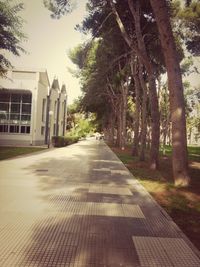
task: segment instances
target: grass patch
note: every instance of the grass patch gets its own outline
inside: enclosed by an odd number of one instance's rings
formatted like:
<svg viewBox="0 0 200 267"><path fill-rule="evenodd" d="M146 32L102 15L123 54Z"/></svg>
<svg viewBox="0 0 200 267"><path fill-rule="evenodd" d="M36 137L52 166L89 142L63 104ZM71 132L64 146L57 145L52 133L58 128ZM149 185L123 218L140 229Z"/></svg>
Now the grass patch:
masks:
<svg viewBox="0 0 200 267"><path fill-rule="evenodd" d="M47 148L26 147L0 147L0 160L2 160L10 158L21 155L26 154L32 153L34 152L41 151Z"/></svg>
<svg viewBox="0 0 200 267"><path fill-rule="evenodd" d="M200 162L200 147L196 146L188 146L188 159L194 161ZM171 156L172 152L172 147L167 145L160 147L160 154L162 155Z"/></svg>
<svg viewBox="0 0 200 267"><path fill-rule="evenodd" d="M146 189L167 212L196 246L200 250L200 147L188 147L190 165L189 166L189 172L191 179L191 185L187 188L175 187L173 181L171 158L171 147L166 146L165 155L164 157L161 152L160 161L160 170L156 171L150 170L147 162L141 162L135 157L131 157L131 149L129 146L123 151L117 148L111 148L131 172L140 182Z"/></svg>

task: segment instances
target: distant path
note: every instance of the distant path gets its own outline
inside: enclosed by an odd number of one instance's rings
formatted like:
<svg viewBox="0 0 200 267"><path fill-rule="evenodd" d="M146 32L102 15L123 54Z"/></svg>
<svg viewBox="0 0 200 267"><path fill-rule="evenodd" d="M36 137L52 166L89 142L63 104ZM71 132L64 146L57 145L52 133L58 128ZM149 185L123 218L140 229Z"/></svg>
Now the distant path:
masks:
<svg viewBox="0 0 200 267"><path fill-rule="evenodd" d="M102 141L86 140L70 146L0 162L0 267L14 266L25 267L49 267L53 266L66 267L117 267L121 266L128 267L140 266L151 267L183 267L200 266L199 253L171 219L129 172L110 149Z"/></svg>

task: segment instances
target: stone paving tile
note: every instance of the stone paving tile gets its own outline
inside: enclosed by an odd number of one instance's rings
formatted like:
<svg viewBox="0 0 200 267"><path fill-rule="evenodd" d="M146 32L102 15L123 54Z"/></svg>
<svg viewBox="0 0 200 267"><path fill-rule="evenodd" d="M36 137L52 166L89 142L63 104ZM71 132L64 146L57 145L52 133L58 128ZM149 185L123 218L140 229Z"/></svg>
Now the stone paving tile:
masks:
<svg viewBox="0 0 200 267"><path fill-rule="evenodd" d="M142 237L133 237L133 241L137 251L140 261L141 266L144 267L171 267L175 266L176 267L187 267L185 266L195 267L200 266L200 260L182 238L171 238L149 237Z"/></svg>
<svg viewBox="0 0 200 267"><path fill-rule="evenodd" d="M132 196L132 195L131 191L127 188L125 187L107 186L103 185L102 192L103 194L107 194L122 195L127 195Z"/></svg>
<svg viewBox="0 0 200 267"><path fill-rule="evenodd" d="M3 192L3 204L0 208L0 267L6 267L60 267L124 267L183 266L199 264L197 255L189 247L182 237L180 231L145 191L143 187L131 176L126 168L103 142L89 142L85 141L72 146L32 157L18 159L14 172L14 167L8 171L7 177L0 178L1 185L12 189L8 195ZM14 177L15 171L18 177L23 177L23 181ZM182 256L176 259L174 251ZM16 165L14 160L11 165ZM79 164L79 168L73 167Z"/></svg>

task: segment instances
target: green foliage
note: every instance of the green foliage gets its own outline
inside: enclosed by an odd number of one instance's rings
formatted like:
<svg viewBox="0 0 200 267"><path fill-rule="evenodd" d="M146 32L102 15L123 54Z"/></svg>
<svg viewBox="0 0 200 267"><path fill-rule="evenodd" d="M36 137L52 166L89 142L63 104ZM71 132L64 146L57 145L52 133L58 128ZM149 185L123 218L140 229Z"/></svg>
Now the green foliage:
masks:
<svg viewBox="0 0 200 267"><path fill-rule="evenodd" d="M188 156L189 160L193 160L192 161L194 160L198 162L200 162L200 147L198 146L189 146L187 147L188 151ZM168 145L165 145L163 149L162 147L162 152L164 148L165 151L165 155L170 156L172 155L172 147ZM160 151L161 153L161 150Z"/></svg>
<svg viewBox="0 0 200 267"><path fill-rule="evenodd" d="M89 114L87 118L86 114L76 113L75 115L74 124L73 126L68 133L67 136L74 136L80 138L86 137L89 134L95 132L96 128L96 126L94 122L95 120L95 118L93 114Z"/></svg>
<svg viewBox="0 0 200 267"><path fill-rule="evenodd" d="M25 50L21 47L20 43L21 41L26 39L25 35L23 34L21 28L22 30L23 21L19 15L19 13L23 8L23 4L21 3L17 4L13 4L13 1L3 1L1 0L0 3L0 48L2 52L6 51L10 52L15 55L18 56L20 55L20 52L25 52ZM5 57L3 53L1 53L0 56L0 76L4 76L6 73L7 69L12 67L12 66L9 60Z"/></svg>
<svg viewBox="0 0 200 267"><path fill-rule="evenodd" d="M73 144L74 143L78 142L79 138L76 136L69 135L64 137L62 136L53 136L52 139L52 143L54 147L62 147Z"/></svg>
<svg viewBox="0 0 200 267"><path fill-rule="evenodd" d="M186 83L185 85L184 92L186 107L186 117L187 129L189 140L190 138L192 133L196 135L194 136L196 140L199 138L200 138L200 87L192 88L189 83Z"/></svg>
<svg viewBox="0 0 200 267"><path fill-rule="evenodd" d="M73 114L77 113L81 111L81 104L82 98L80 97L76 99L75 99L73 103L72 104L68 106L68 112L69 114Z"/></svg>
<svg viewBox="0 0 200 267"><path fill-rule="evenodd" d="M178 16L180 20L181 18L182 22L181 28L185 27L184 28L183 35L187 49L194 55L200 55L200 2L196 0L197 1L189 1L191 2L186 5L186 7L181 10L180 11L178 15Z"/></svg>
<svg viewBox="0 0 200 267"><path fill-rule="evenodd" d="M73 10L74 6L73 1L67 0L43 0L44 5L50 12L51 10L51 17L54 18L58 19L62 16L69 13Z"/></svg>
<svg viewBox="0 0 200 267"><path fill-rule="evenodd" d="M181 71L184 76L187 76L192 73L196 71L192 69L194 68L193 67L194 61L193 63L193 59L190 55L190 57L184 58L184 59L181 63Z"/></svg>
<svg viewBox="0 0 200 267"><path fill-rule="evenodd" d="M67 145L67 143L64 137L60 136L52 136L52 143L54 147L62 147Z"/></svg>
<svg viewBox="0 0 200 267"><path fill-rule="evenodd" d="M74 49L69 50L68 56L74 64L75 64L81 69L83 68L86 55L87 51L85 51L86 49L85 50L85 46L84 44L80 44L73 48Z"/></svg>
<svg viewBox="0 0 200 267"><path fill-rule="evenodd" d="M80 98L75 100L74 100L73 104L70 105L68 111L68 123L67 128L68 130L67 137L73 137L80 138L85 137L90 133L94 132L96 129L95 121L95 117L94 114L90 113L81 113L81 103L82 99Z"/></svg>

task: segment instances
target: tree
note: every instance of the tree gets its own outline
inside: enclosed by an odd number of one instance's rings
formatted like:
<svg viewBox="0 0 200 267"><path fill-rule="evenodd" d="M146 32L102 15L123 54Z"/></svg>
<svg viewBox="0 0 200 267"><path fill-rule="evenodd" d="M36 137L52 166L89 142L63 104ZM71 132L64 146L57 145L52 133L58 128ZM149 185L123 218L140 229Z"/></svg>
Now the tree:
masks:
<svg viewBox="0 0 200 267"><path fill-rule="evenodd" d="M73 9L74 4L73 1L67 0L43 0L43 2L46 8L47 8L52 12L51 17L54 18L59 18L63 15L67 13L70 13Z"/></svg>
<svg viewBox="0 0 200 267"><path fill-rule="evenodd" d="M186 119L188 134L188 140L189 144L191 144L195 141L197 141L200 137L200 87L191 88L189 82L185 81L184 84L184 94L186 106Z"/></svg>
<svg viewBox="0 0 200 267"><path fill-rule="evenodd" d="M20 55L20 52L25 52L25 51L20 44L22 40L26 39L25 35L22 33L21 29L23 24L23 20L21 18L18 14L23 8L23 4L21 3L13 5L12 6L12 1L0 1L0 48L2 51L0 55L0 76L5 76L7 69L12 67L11 63L10 62L3 53L6 51L10 52L15 55L18 56Z"/></svg>
<svg viewBox="0 0 200 267"><path fill-rule="evenodd" d="M141 110L140 103L140 94L141 88L138 76L139 71L138 70L138 66L137 57L134 58L132 53L131 58L131 74L134 80L135 90L135 111L134 133L134 137L132 149L132 156L138 156L139 139L139 135L140 117L140 108Z"/></svg>
<svg viewBox="0 0 200 267"><path fill-rule="evenodd" d="M186 5L177 15L180 20L180 27L185 29L184 30L184 31L181 35L184 40L184 41L189 52L190 52L194 55L199 56L200 54L200 6L200 2L196 0L194 1L186 1Z"/></svg>
<svg viewBox="0 0 200 267"><path fill-rule="evenodd" d="M146 2L142 5L141 1L137 0L133 2L132 0L128 0L128 5L127 10L129 9L132 15L134 24L134 32L136 36L136 40L137 46L133 41L133 36L132 32L128 33L127 28L126 30L125 25L120 16L115 3L111 0L109 0L112 10L115 15L116 20L122 35L129 46L131 50L135 51L141 63L143 63L146 69L148 76L148 80L150 89L149 91L151 107L151 128L152 132L151 137L150 162L150 168L154 169L158 168L159 162L158 158L159 154L159 138L160 134L159 115L158 103L156 87L154 66L149 53L147 52L147 48L143 34L142 29L142 23L145 16L141 16L141 13L147 15L147 11L142 13L141 10L148 9L149 6ZM148 27L148 24L153 24L147 18L145 22Z"/></svg>
<svg viewBox="0 0 200 267"><path fill-rule="evenodd" d="M172 30L169 17L168 8L165 0L150 0L156 20L162 47L167 71L168 81L169 95L170 107L172 126L172 149L173 147L172 159L173 173L176 185L185 186L189 185L190 179L188 172L187 147L186 127L185 112L185 107L183 91L183 87L180 67L178 58L177 53L175 41Z"/></svg>
<svg viewBox="0 0 200 267"><path fill-rule="evenodd" d="M98 40L98 47L95 58L96 63L89 64L90 52L86 56L84 69L80 72L83 78L81 78L82 84L82 88L85 93L84 98L84 105L95 110L102 116L103 128L107 128L107 133L113 134L113 127L116 126L118 135L117 144L122 148L124 147L126 132L127 99L128 89L127 84L127 80L130 70L127 54L129 50L121 35L114 19L110 14L112 14L108 5L102 6L103 1L95 1L89 1L88 7L89 15L85 19L79 29L84 32L91 31L93 36L93 42ZM79 54L77 54L78 58L79 58ZM104 111L104 116L102 112L102 111Z"/></svg>

